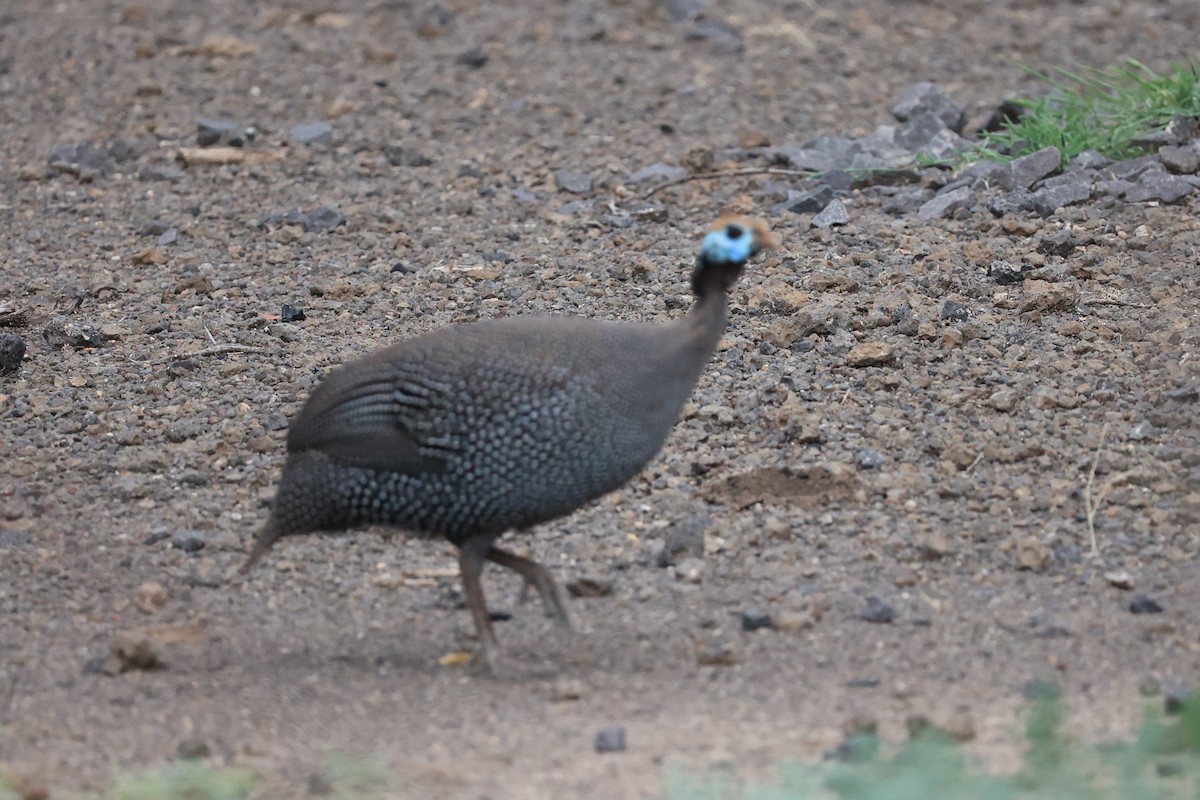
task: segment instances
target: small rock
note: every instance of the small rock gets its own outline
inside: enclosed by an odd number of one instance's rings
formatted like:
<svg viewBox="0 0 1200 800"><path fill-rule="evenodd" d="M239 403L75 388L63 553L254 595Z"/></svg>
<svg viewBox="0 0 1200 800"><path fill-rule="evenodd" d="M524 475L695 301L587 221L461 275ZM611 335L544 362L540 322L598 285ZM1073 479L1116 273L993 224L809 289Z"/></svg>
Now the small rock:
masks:
<svg viewBox="0 0 1200 800"><path fill-rule="evenodd" d="M1020 189L989 197L986 202L987 209L995 216L1002 217L1032 210L1033 206L1032 193L1025 189Z"/></svg>
<svg viewBox="0 0 1200 800"><path fill-rule="evenodd" d="M953 545L949 536L944 532L939 530L930 532L920 536L915 541L917 552L924 561L935 561L953 553Z"/></svg>
<svg viewBox="0 0 1200 800"><path fill-rule="evenodd" d="M885 342L863 342L852 348L846 355L846 364L851 367L858 368L888 365L896 360L892 346Z"/></svg>
<svg viewBox="0 0 1200 800"><path fill-rule="evenodd" d="M886 214L898 216L917 212L921 206L935 196L932 190L922 187L901 189L884 201L881 207L881 211Z"/></svg>
<svg viewBox="0 0 1200 800"><path fill-rule="evenodd" d="M741 662L741 654L737 639L718 630L706 636L697 636L694 641L697 664L701 666L731 666Z"/></svg>
<svg viewBox="0 0 1200 800"><path fill-rule="evenodd" d="M1139 178L1136 184L1124 192L1124 199L1129 202L1145 202L1155 200L1169 204L1179 202L1197 188L1188 180L1179 176L1169 174L1161 170L1147 170Z"/></svg>
<svg viewBox="0 0 1200 800"><path fill-rule="evenodd" d="M329 123L320 121L303 123L292 127L289 133L291 139L295 142L303 145L326 144L332 140L333 128Z"/></svg>
<svg viewBox="0 0 1200 800"><path fill-rule="evenodd" d="M1076 240L1073 232L1068 228L1064 227L1043 235L1038 244L1038 251L1048 255L1066 257L1072 253L1076 247Z"/></svg>
<svg viewBox="0 0 1200 800"><path fill-rule="evenodd" d="M559 169L554 172L554 178L556 186L560 191L576 194L587 194L591 193L593 186L592 178L588 174L564 169Z"/></svg>
<svg viewBox="0 0 1200 800"><path fill-rule="evenodd" d="M582 598L591 598L612 596L614 588L613 580L607 578L589 577L581 577L567 583L566 587L571 596Z"/></svg>
<svg viewBox="0 0 1200 800"><path fill-rule="evenodd" d="M865 470L878 470L882 468L886 462L885 456L876 450L866 448L855 451L854 456L854 461L859 468Z"/></svg>
<svg viewBox="0 0 1200 800"><path fill-rule="evenodd" d="M801 192L788 190L787 199L776 205L772 213L780 213L784 211L795 213L816 213L827 207L833 199L834 193L832 188L823 184L812 190Z"/></svg>
<svg viewBox="0 0 1200 800"><path fill-rule="evenodd" d="M1048 282L1044 280L1027 280L1024 284L1024 295L1019 307L1021 312L1031 311L1048 312L1066 311L1074 308L1077 303L1078 295L1076 288L1072 285Z"/></svg>
<svg viewBox="0 0 1200 800"><path fill-rule="evenodd" d="M835 199L829 202L822 211L814 216L810 223L811 227L824 229L849 223L850 217L848 210L841 200Z"/></svg>
<svg viewBox="0 0 1200 800"><path fill-rule="evenodd" d="M1111 571L1104 574L1105 580L1115 587L1125 590L1131 590L1134 586L1134 579L1128 572L1122 570L1118 571Z"/></svg>
<svg viewBox="0 0 1200 800"><path fill-rule="evenodd" d="M1049 548L1036 537L1025 537L1018 541L1016 547L1016 558L1018 569L1034 571L1041 571L1051 564L1052 554Z"/></svg>
<svg viewBox="0 0 1200 800"><path fill-rule="evenodd" d="M307 232L319 232L332 230L347 223L347 218L336 210L328 207L321 206L302 213L296 207L284 213L274 212L268 214L259 220L258 226L263 228L278 225L297 225Z"/></svg>
<svg viewBox="0 0 1200 800"><path fill-rule="evenodd" d="M281 308L280 321L286 323L306 320L306 315L302 307L285 304Z"/></svg>
<svg viewBox="0 0 1200 800"><path fill-rule="evenodd" d="M75 176L82 182L89 182L108 176L115 167L115 163L107 152L87 142L57 146L52 149L48 159L48 167L54 171Z"/></svg>
<svg viewBox="0 0 1200 800"><path fill-rule="evenodd" d="M930 143L938 134L947 129L947 126L938 114L928 111L923 111L909 118L896 130L894 143L912 152L924 152Z"/></svg>
<svg viewBox="0 0 1200 800"><path fill-rule="evenodd" d="M1184 685L1174 685L1169 688L1164 695L1164 710L1166 714L1173 715L1180 714L1188 702L1198 700L1199 698L1194 698Z"/></svg>
<svg viewBox="0 0 1200 800"><path fill-rule="evenodd" d="M893 607L876 596L872 595L866 598L866 606L859 614L859 618L870 623L880 624L891 623L896 618L896 613Z"/></svg>
<svg viewBox="0 0 1200 800"><path fill-rule="evenodd" d="M104 346L105 338L96 327L88 323L74 322L57 322L49 324L43 331L43 337L50 349L59 349L65 346L70 346L80 349Z"/></svg>
<svg viewBox="0 0 1200 800"><path fill-rule="evenodd" d="M761 609L753 608L742 612L740 617L741 621L741 630L749 632L756 631L761 629L770 628L772 625L772 619L770 615Z"/></svg>
<svg viewBox="0 0 1200 800"><path fill-rule="evenodd" d="M188 175L183 169L173 164L146 164L141 167L136 175L140 181L151 181L174 182L182 180Z"/></svg>
<svg viewBox="0 0 1200 800"><path fill-rule="evenodd" d="M586 694L586 687L580 679L560 676L551 683L548 699L552 702L563 702L579 700Z"/></svg>
<svg viewBox="0 0 1200 800"><path fill-rule="evenodd" d="M177 754L179 759L186 760L198 760L206 758L212 755L211 749L207 743L197 738L190 737L181 741L177 747Z"/></svg>
<svg viewBox="0 0 1200 800"><path fill-rule="evenodd" d="M1152 423L1147 420L1143 420L1131 429L1127 437L1133 441L1144 441L1152 437L1157 433L1157 429Z"/></svg>
<svg viewBox="0 0 1200 800"><path fill-rule="evenodd" d="M414 148L401 145L389 145L384 148L383 154L389 165L397 167L424 167L433 164L433 160Z"/></svg>
<svg viewBox="0 0 1200 800"><path fill-rule="evenodd" d="M594 740L594 748L597 753L605 753L624 752L626 748L626 729L622 726L609 726L598 730Z"/></svg>
<svg viewBox="0 0 1200 800"><path fill-rule="evenodd" d="M25 340L18 334L0 334L0 375L13 374L18 372L22 364L27 349Z"/></svg>
<svg viewBox="0 0 1200 800"><path fill-rule="evenodd" d="M1097 151L1093 150L1086 150L1077 154L1069 163L1068 167L1069 171L1080 171L1101 169L1111 163L1110 159Z"/></svg>
<svg viewBox="0 0 1200 800"><path fill-rule="evenodd" d="M658 566L662 568L673 566L690 557L702 557L704 553L704 534L708 518L693 516L674 523L668 531L663 542L663 548L657 559Z"/></svg>
<svg viewBox="0 0 1200 800"><path fill-rule="evenodd" d="M704 561L700 558L685 558L677 563L674 567L675 579L689 583L701 583L704 573Z"/></svg>
<svg viewBox="0 0 1200 800"><path fill-rule="evenodd" d="M158 246L168 246L175 243L178 238L178 228L171 227L162 232L157 241Z"/></svg>
<svg viewBox="0 0 1200 800"><path fill-rule="evenodd" d="M1162 613L1163 609L1161 605L1153 599L1145 595L1139 594L1134 596L1129 605L1130 612L1136 615Z"/></svg>
<svg viewBox="0 0 1200 800"><path fill-rule="evenodd" d="M924 220L930 220L948 217L960 210L970 208L976 198L970 186L961 186L949 191L935 196L921 205L917 212L918 218Z"/></svg>
<svg viewBox="0 0 1200 800"><path fill-rule="evenodd" d="M201 147L210 147L219 145L233 147L242 147L256 136L257 130L252 126L248 126L232 120L212 118L202 118L197 121L197 130L196 143Z"/></svg>
<svg viewBox="0 0 1200 800"><path fill-rule="evenodd" d="M941 320L953 322L965 322L970 318L971 314L970 308L962 304L952 300L946 300L943 304L939 317Z"/></svg>
<svg viewBox="0 0 1200 800"><path fill-rule="evenodd" d="M985 404L994 410L1006 413L1012 411L1016 404L1017 398L1017 393L1011 389L1000 389L990 395Z"/></svg>
<svg viewBox="0 0 1200 800"><path fill-rule="evenodd" d="M1009 262L1002 260L994 260L989 266L988 271L988 275L998 284L1004 285L1016 283L1023 281L1029 269L1024 265L1014 265Z"/></svg>
<svg viewBox="0 0 1200 800"><path fill-rule="evenodd" d="M961 133L966 121L965 109L954 101L939 85L929 82L920 82L906 88L892 104L891 111L897 120L904 122L924 113L931 113L937 116L943 125L956 133Z"/></svg>
<svg viewBox="0 0 1200 800"><path fill-rule="evenodd" d="M1014 159L993 173L991 182L1009 191L1030 188L1033 184L1058 170L1061 165L1061 154L1057 147L1047 147L1028 155Z"/></svg>
<svg viewBox="0 0 1200 800"><path fill-rule="evenodd" d="M662 162L656 162L629 175L625 182L634 185L651 182L666 182L683 178L689 174L687 168L667 164Z"/></svg>
<svg viewBox="0 0 1200 800"><path fill-rule="evenodd" d="M487 64L489 57L486 51L480 46L476 46L461 53L455 59L456 63L467 67L471 69L479 69Z"/></svg>
<svg viewBox="0 0 1200 800"><path fill-rule="evenodd" d="M0 529L0 549L11 548L18 548L28 546L31 540L28 534L22 532L4 529Z"/></svg>
<svg viewBox="0 0 1200 800"><path fill-rule="evenodd" d="M1200 143L1194 143L1186 147L1167 145L1159 148L1158 155L1164 166L1171 172L1179 174L1193 174L1200 170Z"/></svg>
<svg viewBox="0 0 1200 800"><path fill-rule="evenodd" d="M1071 181L1041 188L1030 194L1030 202L1034 211L1044 218L1052 216L1058 208L1076 204L1088 200L1091 196L1092 189L1090 181L1082 177L1075 177Z"/></svg>
<svg viewBox="0 0 1200 800"><path fill-rule="evenodd" d="M206 546L206 540L203 534L198 531L179 531L171 536L171 546L184 552L189 553L193 553L198 552Z"/></svg>
<svg viewBox="0 0 1200 800"><path fill-rule="evenodd" d="M166 589L160 583L151 581L141 584L135 591L133 602L140 612L147 614L152 614L159 610L168 602L169 596Z"/></svg>

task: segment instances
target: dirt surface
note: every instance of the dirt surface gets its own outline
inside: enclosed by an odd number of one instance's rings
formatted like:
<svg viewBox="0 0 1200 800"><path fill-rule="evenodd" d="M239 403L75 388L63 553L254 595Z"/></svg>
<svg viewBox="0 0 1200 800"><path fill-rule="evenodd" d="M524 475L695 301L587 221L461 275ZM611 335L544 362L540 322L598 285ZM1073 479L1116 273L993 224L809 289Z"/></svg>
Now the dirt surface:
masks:
<svg viewBox="0 0 1200 800"><path fill-rule="evenodd" d="M710 15L729 25L704 38L651 2L322 4L12 2L0 14L1 310L23 312L28 354L18 374L0 377L0 765L63 796L102 787L114 771L197 754L262 770L264 797L302 797L331 757L378 758L388 765L394 797L656 797L667 775L729 765L756 779L787 758L818 759L855 719L872 719L894 741L912 714L974 730L978 751L997 765L1012 757L1026 681L1063 682L1074 734L1091 740L1128 732L1142 710L1139 691L1200 680L1200 430L1196 424L1199 326L1196 204L1077 206L1052 219L965 214L932 224L880 214L878 196L852 197L852 224L815 232L804 214L773 218L784 248L753 267L732 294L730 330L661 457L623 491L515 542L569 583L589 577L611 594L569 600L579 635L564 641L534 605L515 607L515 578L486 575L506 659L498 678L438 660L473 645L449 546L375 532L286 540L248 581L232 577L278 480L287 419L330 367L398 338L481 317L540 312L665 321L688 306L687 272L702 229L723 207L767 214L762 178L692 182L655 194L653 214L630 216L628 173L758 134L776 144L874 128L897 91L919 79L940 82L978 118L1029 84L1015 61L1039 66L1135 57L1157 68L1193 55L1200 14L1195 1L719 3ZM257 126L245 163L178 164L206 116ZM53 147L86 141L112 148L110 161L78 177L47 165ZM992 260L1063 266L1056 280L999 285L986 272ZM346 217L333 230L309 230L272 216L324 206ZM1040 238L1069 225L1078 246L1064 258L1037 252ZM593 737L612 724L627 729L625 753L597 755ZM291 127L326 119L330 143L295 144ZM556 186L555 170L587 174L594 186L578 196ZM744 612L770 615L773 627L743 632ZM304 309L304 320L280 321L284 304ZM1131 614L1137 594L1163 611ZM1090 554L1089 507L1101 558Z"/></svg>

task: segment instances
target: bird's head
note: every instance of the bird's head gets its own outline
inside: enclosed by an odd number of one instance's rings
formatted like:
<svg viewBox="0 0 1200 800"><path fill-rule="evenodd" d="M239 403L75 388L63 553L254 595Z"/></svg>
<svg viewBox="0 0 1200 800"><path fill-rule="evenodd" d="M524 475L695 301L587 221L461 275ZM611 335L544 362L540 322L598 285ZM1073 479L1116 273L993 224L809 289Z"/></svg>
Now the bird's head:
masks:
<svg viewBox="0 0 1200 800"><path fill-rule="evenodd" d="M697 297L702 299L712 291L726 292L739 278L744 264L753 256L762 251L778 246L778 240L763 221L729 213L721 215L711 227L703 241L692 278L692 287Z"/></svg>

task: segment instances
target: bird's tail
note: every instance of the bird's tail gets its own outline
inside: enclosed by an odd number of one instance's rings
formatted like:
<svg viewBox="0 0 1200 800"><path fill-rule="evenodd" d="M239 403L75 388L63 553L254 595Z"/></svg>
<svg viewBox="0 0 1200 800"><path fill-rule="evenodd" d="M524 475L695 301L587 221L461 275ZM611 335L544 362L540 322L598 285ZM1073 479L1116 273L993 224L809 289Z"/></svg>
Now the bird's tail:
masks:
<svg viewBox="0 0 1200 800"><path fill-rule="evenodd" d="M243 575L248 573L261 558L270 550L273 545L281 536L280 529L273 516L257 533L249 556L239 569L238 573Z"/></svg>

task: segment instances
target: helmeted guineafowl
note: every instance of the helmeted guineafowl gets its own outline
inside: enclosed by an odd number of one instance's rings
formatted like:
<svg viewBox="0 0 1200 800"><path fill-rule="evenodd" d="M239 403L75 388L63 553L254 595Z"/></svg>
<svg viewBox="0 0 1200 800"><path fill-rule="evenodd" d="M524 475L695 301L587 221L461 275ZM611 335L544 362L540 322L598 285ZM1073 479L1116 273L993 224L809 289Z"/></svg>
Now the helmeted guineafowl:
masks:
<svg viewBox="0 0 1200 800"><path fill-rule="evenodd" d="M705 237L691 279L697 301L686 317L660 325L545 316L513 317L452 326L387 347L332 372L314 391L288 429L286 461L271 517L258 534L244 573L282 536L315 531L338 531L369 522L393 525L416 534L443 536L458 548L462 583L487 665L496 641L479 579L485 560L513 570L538 592L549 613L568 623L557 587L547 568L495 546L504 531L521 531L569 513L629 481L658 453L726 326L726 296L751 256L776 244L764 223L724 214Z"/></svg>

